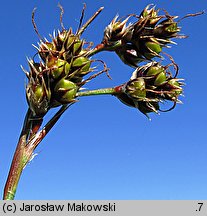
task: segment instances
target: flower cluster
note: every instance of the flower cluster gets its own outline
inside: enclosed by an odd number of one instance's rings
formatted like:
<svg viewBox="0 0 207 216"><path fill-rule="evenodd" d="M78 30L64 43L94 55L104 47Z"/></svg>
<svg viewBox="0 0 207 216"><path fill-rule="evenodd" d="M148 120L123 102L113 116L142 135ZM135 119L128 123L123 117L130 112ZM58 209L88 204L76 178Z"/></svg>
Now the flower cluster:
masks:
<svg viewBox="0 0 207 216"><path fill-rule="evenodd" d="M176 20L177 16L171 16L167 11L163 10L164 14L159 14L160 10L156 10L152 5L148 5L141 13L139 16L133 14L128 16L124 20L118 19L117 15L105 29L102 44L104 44L105 50L114 51L124 63L136 69L135 70L129 82L126 83L117 88L122 91L114 95L127 105L138 108L142 113L146 114L150 112L158 113L160 109L159 103L167 100L174 102L173 109L178 101L180 102L178 98L183 92L181 79L177 79L178 72L178 68L173 59L167 54L166 54L169 58L176 71L176 75L174 77L168 68L171 66L162 66L161 63L156 62L154 58L163 59L162 51L164 47L170 48L169 44L173 44L172 38L184 38L185 36L179 34L180 28ZM136 21L128 24L127 23L130 18L136 19ZM138 66L142 62L147 62L146 65Z"/></svg>
<svg viewBox="0 0 207 216"><path fill-rule="evenodd" d="M186 36L177 34L180 32L180 28L175 20L178 17L169 15L165 10L165 15L159 15L159 10L155 10L154 6L151 9L149 4L142 12L139 16L133 15L129 15L126 19L122 20L118 20L118 16L115 17L109 25L105 28L104 37L102 42L108 50L111 50L116 52L123 62L131 66L137 67L137 63L143 61L150 60L155 57L161 57L160 53L161 53L163 47L168 47L168 44L174 43L170 38L182 38ZM130 17L134 17L138 20L133 23L130 23L127 27L127 22Z"/></svg>
<svg viewBox="0 0 207 216"><path fill-rule="evenodd" d="M54 36L51 36L52 40L51 43L45 39L41 39L38 47L36 47L40 58L40 62L36 62L32 59L28 59L29 68L29 72L25 71L28 79L29 80L26 89L26 93L27 99L29 106L32 111L34 116L44 116L50 108L56 107L64 104L68 104L75 101L76 94L77 92L83 84L83 77L94 70L91 66L92 60L89 59L88 55L89 47L84 48L88 43L80 38L83 28L75 33L74 34L71 28L69 30L63 29L54 33Z"/></svg>
<svg viewBox="0 0 207 216"><path fill-rule="evenodd" d="M117 95L118 98L127 105L137 108L143 113L146 114L150 112L154 112L157 113L160 109L159 103L166 100L174 102L174 106L177 102L181 102L177 99L182 93L182 88L183 84L181 79L177 79L170 71L169 66L163 66L156 62L151 62L143 66L137 68L133 73L130 81L126 83L121 86L122 90L122 93Z"/></svg>
<svg viewBox="0 0 207 216"><path fill-rule="evenodd" d="M37 62L33 59L28 59L29 67L29 72L25 71L29 81L26 88L27 101L34 116L43 117L50 108L74 102L78 96L99 94L94 92L86 93L80 92L82 86L88 81L100 74L101 72L91 76L84 81L84 77L94 70L91 66L93 61L90 57L101 51L111 51L117 54L124 63L135 69L129 81L117 87L114 87L114 93L110 90L108 94L114 95L127 105L138 108L142 113L146 114L150 112L158 113L161 109L159 104L166 101L170 101L174 102L173 109L178 101L180 103L179 97L183 92L181 79L177 78L178 72L178 67L171 56L166 53L164 54L169 58L170 62L167 66L162 66L161 62L164 58L163 48L170 48L169 45L174 43L172 38L185 38L185 36L179 34L180 28L178 25L177 16L171 16L167 11L156 9L152 5L148 5L139 15L131 14L123 19L119 19L117 15L105 29L103 38L101 43L94 48L91 47L92 43L87 43L84 39L80 39L82 34L88 26L103 9L101 8L81 27L85 8L83 9L78 30L74 33L72 29L67 30L62 26L62 31L56 31L49 42L45 39L41 39L38 45L37 51L41 61ZM175 75L173 76L170 70L170 66L175 68ZM104 61L99 61L104 64L105 71L107 71ZM33 19L33 24L37 33L36 26ZM128 24L129 19L133 21Z"/></svg>
<svg viewBox="0 0 207 216"><path fill-rule="evenodd" d="M65 29L62 22L63 8L59 5L61 12L60 17L61 31L55 31L50 41L40 36L34 21L34 10L32 14L32 20L33 26L40 39L38 46L36 46L37 52L32 59L28 58L29 71L23 69L28 79L26 86L26 96L28 104L28 110L25 116L24 122L16 150L13 159L4 191L4 199L9 200L14 199L17 187L22 171L27 164L35 156L34 151L39 144L53 127L70 105L77 101L77 97L106 94L115 96L122 102L128 106L135 108L147 116L152 112L167 111L171 110L180 102L179 97L183 92L183 80L178 78L178 67L171 56L166 53L164 54L163 49L174 43L171 38L184 38L185 36L179 34L180 31L179 22L183 19L177 20L177 16L172 16L165 10L157 10L152 5L148 5L139 16L133 14L129 15L123 19L119 19L117 15L105 29L102 42L93 48L92 43L88 43L82 38L82 34L103 9L103 7L99 8L88 20L83 26L82 23L84 16L86 5L84 4L78 28L75 32L71 28ZM92 60L91 57L102 51L110 51L115 53L124 63L133 68L133 72L130 80L120 85L113 87L90 90L83 88L84 84L88 82L102 73L108 71L106 64L101 60ZM48 121L44 118L48 111L55 107L59 107L58 111ZM99 62L103 64L104 70L94 72L96 67L92 67L92 62ZM161 105L168 101L174 104L170 109L163 109ZM168 59L167 65L162 65L164 58L163 53ZM195 14L189 14L183 17L196 16L204 13L202 12ZM40 58L36 62L36 55Z"/></svg>

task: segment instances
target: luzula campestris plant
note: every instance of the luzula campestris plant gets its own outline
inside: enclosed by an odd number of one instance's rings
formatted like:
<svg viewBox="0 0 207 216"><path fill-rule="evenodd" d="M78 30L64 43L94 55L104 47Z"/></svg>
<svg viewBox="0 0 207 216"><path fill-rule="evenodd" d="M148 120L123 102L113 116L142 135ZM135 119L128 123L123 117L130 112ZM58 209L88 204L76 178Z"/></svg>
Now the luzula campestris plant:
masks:
<svg viewBox="0 0 207 216"><path fill-rule="evenodd" d="M124 19L118 19L117 15L105 29L102 42L92 49L92 43L89 43L82 39L82 34L90 24L103 9L101 8L82 26L85 9L85 5L84 7L77 32L71 29L73 28L65 29L62 22L63 8L59 5L61 12L61 31L55 31L50 41L41 37L38 32L34 19L34 11L32 14L32 19L35 30L40 38L40 43L36 47L40 60L36 61L32 58L28 58L29 70L23 69L28 79L26 87L26 96L28 104L28 109L22 130L12 163L4 191L4 199L14 199L18 183L23 169L32 158L34 150L59 119L69 106L78 101L79 97L94 95L109 94L114 96L127 105L136 108L146 115L151 112L157 113L161 111L160 104L169 101L173 102L173 106L168 111L174 108L177 102L180 102L179 97L183 91L182 87L183 85L182 79L178 78L178 67L171 56L164 54L171 61L165 66L162 65L163 55L162 49L166 47L169 48L169 44L173 44L171 38L184 38L185 36L179 35L180 29L178 26L177 16L171 16L165 11L160 15L160 9L156 10L152 5L148 5L139 16L133 14L129 15ZM130 80L118 86L104 89L90 90L84 90L83 85L104 72L108 71L106 65L103 61L99 60L98 61L103 63L104 69L99 72L95 73L92 64L97 61L92 59L92 56L101 51L108 51L115 52L123 62L134 69ZM54 107L60 107L59 111L41 128L45 115ZM127 24L130 19L136 21ZM188 16L194 16L202 13L187 15ZM142 63L141 67L138 63ZM173 67L174 72L171 72Z"/></svg>

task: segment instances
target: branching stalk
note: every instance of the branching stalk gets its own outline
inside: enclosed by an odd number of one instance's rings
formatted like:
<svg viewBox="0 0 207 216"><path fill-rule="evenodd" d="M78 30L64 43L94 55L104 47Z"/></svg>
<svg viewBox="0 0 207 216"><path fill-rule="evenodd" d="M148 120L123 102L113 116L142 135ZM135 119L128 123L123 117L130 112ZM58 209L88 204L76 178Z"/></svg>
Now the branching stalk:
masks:
<svg viewBox="0 0 207 216"><path fill-rule="evenodd" d="M87 56L90 57L100 52L105 51L113 51L118 48L122 46L122 45L121 41L118 41L112 45L107 45L103 43L98 44L95 48L90 51Z"/></svg>
<svg viewBox="0 0 207 216"><path fill-rule="evenodd" d="M103 88L105 89L101 89L91 90L78 92L76 95L78 97L86 96L101 95L108 95L106 94L114 95L118 93L116 88Z"/></svg>

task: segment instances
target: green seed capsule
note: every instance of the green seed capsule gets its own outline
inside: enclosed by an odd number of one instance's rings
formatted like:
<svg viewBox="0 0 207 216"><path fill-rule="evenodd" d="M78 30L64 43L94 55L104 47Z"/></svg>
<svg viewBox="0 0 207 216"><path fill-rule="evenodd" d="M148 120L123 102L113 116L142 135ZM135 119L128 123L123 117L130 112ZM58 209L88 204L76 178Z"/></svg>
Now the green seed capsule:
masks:
<svg viewBox="0 0 207 216"><path fill-rule="evenodd" d="M75 97L75 96L77 92L77 86L72 82L64 78L62 78L56 85L54 89L55 95L56 96L56 100L63 104L71 102Z"/></svg>
<svg viewBox="0 0 207 216"><path fill-rule="evenodd" d="M34 94L36 100L39 104L41 102L44 96L44 87L40 85L39 85L35 87Z"/></svg>
<svg viewBox="0 0 207 216"><path fill-rule="evenodd" d="M80 57L78 58L77 58L73 61L72 66L75 67L80 67L88 63L89 62L91 61L87 58L85 57Z"/></svg>
<svg viewBox="0 0 207 216"><path fill-rule="evenodd" d="M131 81L127 87L128 93L129 96L133 98L140 99L146 98L146 95L145 82L143 78L140 77L136 79Z"/></svg>
<svg viewBox="0 0 207 216"><path fill-rule="evenodd" d="M74 43L73 48L73 54L79 53L82 47L82 43L83 45L82 41L78 41Z"/></svg>
<svg viewBox="0 0 207 216"><path fill-rule="evenodd" d="M176 87L180 87L180 85L177 81L176 79L171 79L168 81L168 85L169 84Z"/></svg>
<svg viewBox="0 0 207 216"><path fill-rule="evenodd" d="M83 75L87 74L88 73L90 69L91 63L89 60L81 69L80 74Z"/></svg>
<svg viewBox="0 0 207 216"><path fill-rule="evenodd" d="M53 66L54 68L51 72L51 74L54 79L58 79L60 77L64 70L64 67L66 63L67 62L61 59L57 59L54 65Z"/></svg>
<svg viewBox="0 0 207 216"><path fill-rule="evenodd" d="M147 17L149 13L147 12L149 11L145 10L142 12L142 16L145 17Z"/></svg>
<svg viewBox="0 0 207 216"><path fill-rule="evenodd" d="M145 44L148 49L153 52L159 54L162 50L161 46L157 43L153 42L146 42Z"/></svg>
<svg viewBox="0 0 207 216"><path fill-rule="evenodd" d="M138 89L141 90L145 89L145 82L143 78L140 77L138 78L134 81L132 82L132 86L136 88L134 89Z"/></svg>
<svg viewBox="0 0 207 216"><path fill-rule="evenodd" d="M71 62L70 65L67 61L64 66L64 74L67 75L69 74L71 66Z"/></svg>
<svg viewBox="0 0 207 216"><path fill-rule="evenodd" d="M162 67L156 66L152 66L148 68L147 73L147 74L145 75L150 76L156 75L162 72L164 72L164 68Z"/></svg>
<svg viewBox="0 0 207 216"><path fill-rule="evenodd" d="M65 49L68 50L69 50L69 49L72 45L74 42L76 38L74 35L69 35L71 36L68 36L66 45Z"/></svg>
<svg viewBox="0 0 207 216"><path fill-rule="evenodd" d="M134 98L141 99L146 98L146 90L137 90L135 91L130 95Z"/></svg>
<svg viewBox="0 0 207 216"><path fill-rule="evenodd" d="M169 33L174 33L179 31L179 29L176 22L173 22L173 23L169 25L169 26L165 28L165 31Z"/></svg>
<svg viewBox="0 0 207 216"><path fill-rule="evenodd" d="M166 76L165 72L162 72L158 74L154 82L155 87L156 86L159 86L166 82Z"/></svg>
<svg viewBox="0 0 207 216"><path fill-rule="evenodd" d="M180 85L180 84L177 80L173 79L172 79L168 81L168 85L170 85L172 89L171 88L171 92L173 92L176 96L180 96L178 95L182 94L183 89L182 88Z"/></svg>

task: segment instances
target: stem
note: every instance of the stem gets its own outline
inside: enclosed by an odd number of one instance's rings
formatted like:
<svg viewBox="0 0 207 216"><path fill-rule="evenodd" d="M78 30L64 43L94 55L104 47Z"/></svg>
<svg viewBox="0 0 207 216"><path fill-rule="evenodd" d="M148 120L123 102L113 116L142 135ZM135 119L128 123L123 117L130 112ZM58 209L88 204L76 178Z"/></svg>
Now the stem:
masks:
<svg viewBox="0 0 207 216"><path fill-rule="evenodd" d="M18 143L15 151L10 169L6 183L4 190L3 200L13 200L15 195L17 186L21 175L21 173L25 165L24 156L24 150L26 145L27 139L29 135L31 127L32 122L31 119L32 113L30 109L28 109L27 113L26 113L24 121L23 126Z"/></svg>
<svg viewBox="0 0 207 216"><path fill-rule="evenodd" d="M15 195L17 186L23 169L24 167L24 150L26 143L26 139L27 135L26 134L22 134L17 145L16 149L12 162L7 180L4 191L4 195L3 199L6 200L13 200Z"/></svg>
<svg viewBox="0 0 207 216"><path fill-rule="evenodd" d="M101 43L102 44L98 44L94 49L90 50L87 56L88 57L90 57L102 51L105 51L105 45Z"/></svg>
<svg viewBox="0 0 207 216"><path fill-rule="evenodd" d="M98 95L102 95L109 94L113 95L118 93L117 88L118 87L113 87L115 88L108 88L100 89L85 91L79 92L75 95L78 97L87 96Z"/></svg>
<svg viewBox="0 0 207 216"><path fill-rule="evenodd" d="M48 133L59 119L62 115L69 107L70 106L75 102L72 103L67 105L63 105L59 110L51 119L43 128L42 130L41 130L34 136L29 140L25 150L28 158L31 158L33 152L38 145Z"/></svg>
<svg viewBox="0 0 207 216"><path fill-rule="evenodd" d="M100 7L98 11L96 12L95 13L83 26L79 29L78 34L81 35L86 29L90 24L99 14L104 8L105 7Z"/></svg>
<svg viewBox="0 0 207 216"><path fill-rule="evenodd" d="M4 190L4 194L3 199L6 200L13 200L15 196L17 187L23 170L26 165L31 158L33 153L35 149L56 123L62 115L68 108L71 105L76 102L70 103L72 104L63 105L59 110L43 128L42 130L38 131L34 130L34 128L38 128L42 125L42 120L38 121L36 119L32 119L32 114L30 109L28 109L24 122L21 134L14 155L8 176ZM108 88L93 90L81 92L78 92L76 96L79 97L83 96L100 95L109 94L114 95L118 93L122 90L121 85L113 88Z"/></svg>
<svg viewBox="0 0 207 216"><path fill-rule="evenodd" d="M42 122L41 120L39 121L35 119L31 119L31 111L29 108L25 118L25 119L20 137L15 151L10 169L4 190L4 194L3 199L6 200L13 200L15 196L19 180L21 176L21 174L24 168L28 162L31 158L33 152L38 145L52 128L69 106L73 104L72 102L71 104L67 105L63 105L59 110L45 126L39 132L34 130L34 128L38 128L41 126Z"/></svg>
<svg viewBox="0 0 207 216"><path fill-rule="evenodd" d="M122 45L121 41L117 41L116 43L110 45L103 43L98 44L94 49L90 50L87 56L88 57L90 57L102 51L114 51L118 48L122 46Z"/></svg>
<svg viewBox="0 0 207 216"><path fill-rule="evenodd" d="M25 119L21 134L14 155L10 169L9 173L4 190L4 194L3 199L6 200L13 200L15 196L17 187L23 170L26 165L31 158L33 153L35 149L56 123L62 115L68 108L68 107L74 103L70 103L72 104L63 105L59 110L43 128L42 130L38 131L34 130L37 126L38 130L41 125L42 121L38 121L32 118L31 110L29 108L25 118ZM107 94L114 95L122 91L122 86L118 86L113 88L108 88L93 90L81 92L78 92L76 96L78 97L85 96L98 95L102 95Z"/></svg>

